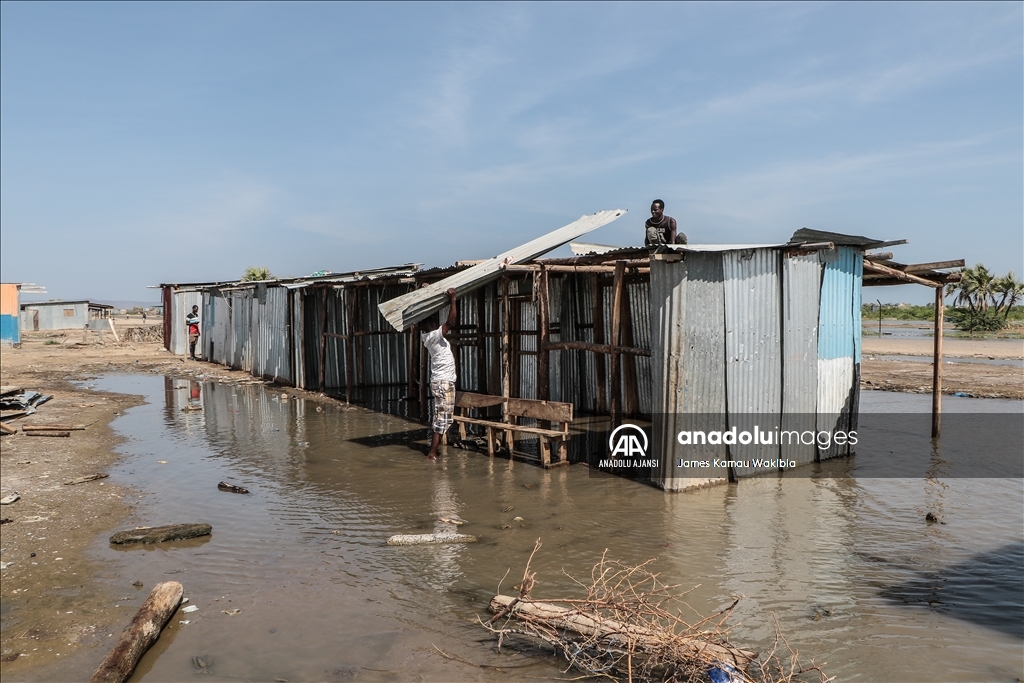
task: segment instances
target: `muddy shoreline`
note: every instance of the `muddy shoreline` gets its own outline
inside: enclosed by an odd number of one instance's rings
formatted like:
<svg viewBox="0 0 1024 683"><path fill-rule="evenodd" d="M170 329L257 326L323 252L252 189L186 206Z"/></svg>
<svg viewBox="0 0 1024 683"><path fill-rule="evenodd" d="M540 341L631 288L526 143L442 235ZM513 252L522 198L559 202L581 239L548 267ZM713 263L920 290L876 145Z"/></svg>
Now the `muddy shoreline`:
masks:
<svg viewBox="0 0 1024 683"><path fill-rule="evenodd" d="M124 411L143 402L139 396L96 391L87 387L90 379L103 374L140 373L192 377L200 373L209 379L235 383L263 382L246 373L200 362L185 361L168 353L159 342L127 344L75 344L76 336L35 334L25 339L21 348L4 350L0 357L0 383L54 396L34 414L8 423L20 430L0 439L0 497L18 493L20 500L0 507L0 537L0 560L3 564L0 601L0 676L14 680L45 680L59 672L74 680L87 678L92 670L77 669L84 660L97 665L153 586L133 586L131 581L113 591L99 580L105 570L87 557L87 547L97 538L142 523L133 517L139 493L102 479L72 486L63 483L88 474L106 471L121 458L116 448L122 441L109 424ZM69 424L89 425L67 438L28 437L19 429L24 424ZM333 400L288 388L292 392L333 404ZM75 659L75 671L66 673L60 662Z"/></svg>
<svg viewBox="0 0 1024 683"><path fill-rule="evenodd" d="M27 437L22 433L3 437L0 446L0 485L5 496L15 490L22 498L16 503L0 507L0 516L13 521L2 524L2 620L0 624L0 675L16 680L43 680L57 670L74 680L87 677L153 586L133 586L130 579L114 589L100 580L105 570L87 557L88 544L117 530L140 524L133 509L139 493L100 480L69 487L62 482L109 468L121 457L116 449L120 441L109 425L121 412L141 403L141 397L95 391L79 384L104 373L150 373L237 383L262 382L243 372L172 356L159 343L63 345L61 337L29 337L20 349L4 349L0 366L0 382L54 395L53 400L14 424L73 423L90 424L86 430L61 439ZM928 393L931 387L931 364L871 358L871 354L921 355L922 340L884 340L884 349L865 339L861 381L865 388ZM945 368L945 391L973 396L1024 399L1024 372L1021 368L956 362L955 356ZM990 358L994 353L1017 354L1016 347L983 347L984 342L959 342L958 353ZM283 387L286 392L333 405L336 401L308 392ZM60 664L71 657L73 664L68 671Z"/></svg>

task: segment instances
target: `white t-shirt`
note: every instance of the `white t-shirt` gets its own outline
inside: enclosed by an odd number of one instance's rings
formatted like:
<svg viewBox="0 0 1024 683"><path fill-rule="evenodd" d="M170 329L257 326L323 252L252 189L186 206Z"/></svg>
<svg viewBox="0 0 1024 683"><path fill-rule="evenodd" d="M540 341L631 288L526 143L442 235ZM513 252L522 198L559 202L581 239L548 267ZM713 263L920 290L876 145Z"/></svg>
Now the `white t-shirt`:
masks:
<svg viewBox="0 0 1024 683"><path fill-rule="evenodd" d="M440 327L430 332L421 333L421 341L428 351L430 358L430 382L438 382L443 381L456 382L456 366L450 343L443 335Z"/></svg>

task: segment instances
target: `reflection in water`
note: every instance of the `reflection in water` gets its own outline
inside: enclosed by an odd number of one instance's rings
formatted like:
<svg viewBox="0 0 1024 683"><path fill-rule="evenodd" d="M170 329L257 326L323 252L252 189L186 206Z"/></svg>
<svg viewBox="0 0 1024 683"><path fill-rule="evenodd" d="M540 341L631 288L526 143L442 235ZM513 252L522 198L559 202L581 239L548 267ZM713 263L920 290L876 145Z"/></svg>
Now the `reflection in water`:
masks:
<svg viewBox="0 0 1024 683"><path fill-rule="evenodd" d="M147 656L135 680L193 680L192 655L214 656L211 678L265 680L508 680L510 675L444 660L432 645L478 664L515 667L515 681L563 678L556 659L498 654L475 621L507 571L502 590L510 593L538 536L545 544L534 560L540 598L578 595L578 588L561 570L585 579L606 547L611 557L636 564L656 556L663 581L697 587L686 599L698 612L713 613L741 595L732 637L739 645L770 647L775 614L791 644L842 680L889 681L1012 680L1021 675L1020 588L1024 495L1020 479L951 479L942 453L927 439L902 445L934 476L905 479L854 478L857 462L829 463L813 477L763 478L674 496L616 477L591 477L582 464L550 471L449 447L438 464L425 462L420 449L427 435L419 424L346 406L323 407L258 386L203 384L197 399L189 381L167 379L162 397L153 377L105 377L103 388L146 395L150 403L127 411L113 426L126 437L125 459L114 477L145 492L137 524L200 520L214 525L213 537L203 545L171 544L145 552L117 552L98 542L94 552L110 568L112 585L180 579L198 610L185 627L172 622L170 645ZM451 529L439 517L461 517L480 543L448 546L386 547L383 540L394 533L426 533ZM249 488L247 497L217 491L221 479ZM946 524L926 524L930 510ZM180 410L198 400L202 412Z"/></svg>

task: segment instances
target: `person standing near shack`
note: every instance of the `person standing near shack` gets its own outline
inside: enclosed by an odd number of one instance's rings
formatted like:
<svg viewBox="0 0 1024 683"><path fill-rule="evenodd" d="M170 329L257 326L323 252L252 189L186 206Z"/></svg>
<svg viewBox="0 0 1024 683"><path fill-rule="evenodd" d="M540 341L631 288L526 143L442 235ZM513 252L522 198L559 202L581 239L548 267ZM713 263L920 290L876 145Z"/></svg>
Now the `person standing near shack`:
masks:
<svg viewBox="0 0 1024 683"><path fill-rule="evenodd" d="M436 460L441 438L452 424L453 420L455 397L456 365L450 342L446 338L457 317L456 291L448 288L447 293L450 303L450 309L446 322L439 327L437 316L432 316L423 322L424 330L421 334L421 342L428 351L430 360L430 375L429 384L433 400L433 417L431 426L432 436L430 449L427 455L427 459Z"/></svg>
<svg viewBox="0 0 1024 683"><path fill-rule="evenodd" d="M198 314L199 306L194 304L190 313L186 315L185 322L188 334L189 346L189 351L191 359L196 360L196 347L200 334L200 319Z"/></svg>
<svg viewBox="0 0 1024 683"><path fill-rule="evenodd" d="M677 224L674 218L664 214L665 203L660 199L655 199L651 206L651 218L645 222L645 246L655 246L667 244L687 244L687 238L685 234L677 231Z"/></svg>

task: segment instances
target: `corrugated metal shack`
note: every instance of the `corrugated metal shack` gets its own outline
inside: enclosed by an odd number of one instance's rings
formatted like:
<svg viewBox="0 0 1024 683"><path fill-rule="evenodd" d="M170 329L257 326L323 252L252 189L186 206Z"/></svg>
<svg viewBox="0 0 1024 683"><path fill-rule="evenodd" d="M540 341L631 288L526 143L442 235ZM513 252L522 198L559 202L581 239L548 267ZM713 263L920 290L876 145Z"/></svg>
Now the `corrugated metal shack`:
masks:
<svg viewBox="0 0 1024 683"><path fill-rule="evenodd" d="M52 301L21 304L21 329L29 331L66 330L71 329L82 330L91 324L98 329L109 329L106 320L110 317L113 306L82 300L78 301ZM102 325L97 325L92 321L103 321Z"/></svg>
<svg viewBox="0 0 1024 683"><path fill-rule="evenodd" d="M836 234L799 231L789 243L762 245L672 245L652 255L646 248L601 248L602 253L508 264L482 284L465 282L468 291L459 298L459 318L450 336L457 357L459 390L502 396L570 402L576 409L569 459L591 461L608 453L608 432L625 418L653 422L650 455L660 460L660 468L645 477L668 490L683 490L776 469L772 465L732 466L713 471L678 471L678 459L708 456L734 460L787 459L800 464L849 454L847 443L750 443L683 451L675 436L683 429L796 430L832 433L856 428L859 396L860 312L865 250L896 243ZM383 411L426 419L427 363L416 324L399 332L383 318L378 305L468 270L479 262L461 262L449 268L421 270L414 264L351 273L275 281L164 285L165 325L171 327L169 350L184 354L184 316L194 300L201 308L203 357L274 381L370 405Z"/></svg>

